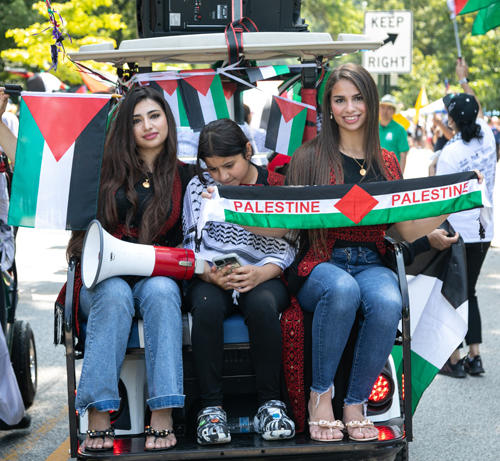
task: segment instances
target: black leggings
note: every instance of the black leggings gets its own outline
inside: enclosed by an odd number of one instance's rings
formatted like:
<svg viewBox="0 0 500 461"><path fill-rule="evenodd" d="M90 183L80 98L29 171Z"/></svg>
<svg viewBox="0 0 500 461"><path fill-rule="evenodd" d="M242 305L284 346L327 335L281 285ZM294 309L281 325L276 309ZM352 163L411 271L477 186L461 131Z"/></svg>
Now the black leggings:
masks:
<svg viewBox="0 0 500 461"><path fill-rule="evenodd" d="M468 331L465 338L467 345L482 343L481 320L476 293L476 284L485 258L491 242L479 242L477 243L465 243L467 262L468 288L469 313L468 320Z"/></svg>
<svg viewBox="0 0 500 461"><path fill-rule="evenodd" d="M255 370L259 406L269 400L280 399L280 381L282 346L282 341L279 316L289 305L289 295L286 287L282 281L276 278L263 283L246 293L240 293L237 305L233 304L232 290L227 291L199 279L194 280L189 286L186 299L193 318L192 333L192 343L194 362L199 384L203 408L209 406L222 406L223 397L221 372L223 361L223 321L234 312L241 311L249 331L251 359Z"/></svg>

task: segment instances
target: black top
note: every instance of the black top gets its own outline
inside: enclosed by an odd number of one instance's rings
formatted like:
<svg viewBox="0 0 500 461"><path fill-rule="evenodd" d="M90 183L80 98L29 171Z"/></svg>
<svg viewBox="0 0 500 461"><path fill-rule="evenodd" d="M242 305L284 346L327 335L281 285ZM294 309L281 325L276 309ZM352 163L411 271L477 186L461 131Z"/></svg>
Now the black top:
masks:
<svg viewBox="0 0 500 461"><path fill-rule="evenodd" d="M359 166L363 164L364 159L357 159L355 160L351 157L342 153L342 155L344 179L344 184L352 184L362 182L385 181L385 177L381 173L377 164L373 165L373 169L367 172L367 174L363 177L360 173L361 167ZM359 164L355 161L357 160Z"/></svg>

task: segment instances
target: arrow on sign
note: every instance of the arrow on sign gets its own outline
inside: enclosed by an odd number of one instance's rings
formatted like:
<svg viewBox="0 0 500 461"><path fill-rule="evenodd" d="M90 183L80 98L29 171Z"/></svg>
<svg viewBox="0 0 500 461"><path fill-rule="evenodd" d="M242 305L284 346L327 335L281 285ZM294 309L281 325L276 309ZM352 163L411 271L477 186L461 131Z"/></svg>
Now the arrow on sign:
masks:
<svg viewBox="0 0 500 461"><path fill-rule="evenodd" d="M398 38L398 34L394 34L388 33L388 38L387 38L383 41L383 45L382 46L386 45L388 43L392 42L394 46L397 36Z"/></svg>

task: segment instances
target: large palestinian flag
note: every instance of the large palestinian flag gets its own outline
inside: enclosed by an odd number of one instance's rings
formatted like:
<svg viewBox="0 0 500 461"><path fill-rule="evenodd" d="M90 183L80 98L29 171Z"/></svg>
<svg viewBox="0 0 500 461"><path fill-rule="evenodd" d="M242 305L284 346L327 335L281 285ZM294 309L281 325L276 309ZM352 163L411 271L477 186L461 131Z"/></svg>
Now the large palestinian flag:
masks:
<svg viewBox="0 0 500 461"><path fill-rule="evenodd" d="M265 143L265 147L278 153L291 156L302 143L307 114L307 106L280 97L273 96Z"/></svg>
<svg viewBox="0 0 500 461"><path fill-rule="evenodd" d="M205 125L214 120L225 118L229 118L228 110L220 76L210 69L204 69L199 71L200 75L192 75L186 76L177 82L179 83L190 127L196 132L201 131ZM197 71L190 70L185 72L192 74ZM184 72L180 71L181 77Z"/></svg>
<svg viewBox="0 0 500 461"><path fill-rule="evenodd" d="M467 333L468 323L468 314L466 256L464 244L461 238L457 243L451 246L448 250L440 251L433 249L417 256L414 263L406 268L410 301L411 325L411 362L412 408L414 413L423 393L450 356L460 344ZM392 353L399 379L402 379L402 346L395 346ZM455 232L446 221L442 226L447 232Z"/></svg>
<svg viewBox="0 0 500 461"><path fill-rule="evenodd" d="M23 92L20 107L20 127L17 145L16 159L9 213L9 225L51 229L82 230L95 218L102 156L110 95L86 95L64 94L28 93Z"/></svg>
<svg viewBox="0 0 500 461"><path fill-rule="evenodd" d="M183 101L181 95L177 79L168 79L166 80L150 81L148 85L161 93L171 109L178 127L189 127L189 123Z"/></svg>
<svg viewBox="0 0 500 461"><path fill-rule="evenodd" d="M492 209L485 193L485 181L480 185L474 171L456 174L406 180L327 186L283 187L216 187L211 200L203 200L198 227L199 236L207 221L228 222L248 226L295 229L330 228L393 223L431 217L481 207L481 223L485 229L491 220Z"/></svg>

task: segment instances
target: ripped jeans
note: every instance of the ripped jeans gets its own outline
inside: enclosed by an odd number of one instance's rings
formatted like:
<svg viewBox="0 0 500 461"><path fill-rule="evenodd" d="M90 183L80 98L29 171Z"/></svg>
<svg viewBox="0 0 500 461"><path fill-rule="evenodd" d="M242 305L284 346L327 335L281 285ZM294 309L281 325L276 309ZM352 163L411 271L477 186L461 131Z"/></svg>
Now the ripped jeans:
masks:
<svg viewBox="0 0 500 461"><path fill-rule="evenodd" d="M402 309L402 300L397 280L396 274L384 265L377 252L365 247L350 247L348 248L334 248L330 260L315 267L298 293L297 298L301 307L306 311L314 313L312 334L313 374L312 391L322 394L333 388L333 382L339 362L359 310L361 314L361 319L354 354L345 405L363 404L367 402L374 383L386 362L393 346Z"/></svg>

